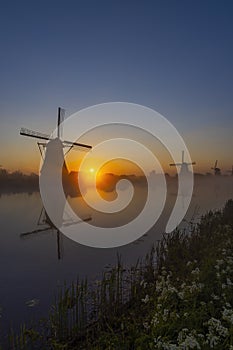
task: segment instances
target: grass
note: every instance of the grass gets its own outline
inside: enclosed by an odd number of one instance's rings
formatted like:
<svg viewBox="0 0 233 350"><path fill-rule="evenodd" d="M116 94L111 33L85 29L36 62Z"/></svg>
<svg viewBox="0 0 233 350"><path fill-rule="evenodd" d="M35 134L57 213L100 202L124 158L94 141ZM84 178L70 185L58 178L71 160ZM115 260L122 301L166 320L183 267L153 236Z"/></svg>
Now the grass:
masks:
<svg viewBox="0 0 233 350"><path fill-rule="evenodd" d="M210 212L203 216L199 224L190 226L188 232L177 230L171 234L165 235L156 248L151 251L142 262L129 269L125 269L119 258L116 266L103 273L102 280L93 284L89 284L85 281L78 281L60 291L51 309L49 318L34 327L29 328L23 325L19 335L11 334L9 338L10 349L21 349L108 350L190 349L233 349L233 201L229 200L222 211Z"/></svg>

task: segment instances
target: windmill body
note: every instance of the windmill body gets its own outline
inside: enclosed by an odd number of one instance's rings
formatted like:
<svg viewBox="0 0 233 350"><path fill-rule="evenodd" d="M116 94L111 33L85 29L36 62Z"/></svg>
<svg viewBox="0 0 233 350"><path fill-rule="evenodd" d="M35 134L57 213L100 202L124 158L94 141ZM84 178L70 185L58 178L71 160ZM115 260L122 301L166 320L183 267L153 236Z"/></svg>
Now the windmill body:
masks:
<svg viewBox="0 0 233 350"><path fill-rule="evenodd" d="M188 163L184 161L184 151L182 151L182 159L181 163L172 163L168 165L173 166L180 167L180 175L182 175L183 176L191 173L189 169L190 164L191 165L195 165L196 163L194 162Z"/></svg>
<svg viewBox="0 0 233 350"><path fill-rule="evenodd" d="M217 168L218 162L218 160L216 160L214 166L215 167L210 168L214 171L214 175L216 176L220 176L221 174L221 170L218 166Z"/></svg>
<svg viewBox="0 0 233 350"><path fill-rule="evenodd" d="M20 135L21 135L37 139L38 140L37 144L41 155L44 160L44 163L42 169L49 168L53 170L53 168L57 162L59 157L63 157L62 174L63 182L64 186L65 194L74 197L81 193L78 190L78 184L72 181L73 177L69 171L64 156L64 148L67 148L66 154L75 147L84 150L88 150L92 149L92 146L86 144L68 141L62 139L62 127L65 116L65 110L60 107L58 108L57 129L57 138L52 138L47 134L27 129L28 128L21 128ZM55 174L55 170L51 172Z"/></svg>
<svg viewBox="0 0 233 350"><path fill-rule="evenodd" d="M230 173L231 176L233 176L233 166L232 164L232 169L227 171L229 173Z"/></svg>

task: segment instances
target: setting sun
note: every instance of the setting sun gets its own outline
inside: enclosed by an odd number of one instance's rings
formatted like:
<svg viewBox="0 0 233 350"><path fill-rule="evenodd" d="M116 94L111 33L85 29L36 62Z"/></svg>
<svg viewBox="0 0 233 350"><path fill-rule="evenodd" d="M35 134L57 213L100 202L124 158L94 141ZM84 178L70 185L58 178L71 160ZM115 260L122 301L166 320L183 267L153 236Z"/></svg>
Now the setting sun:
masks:
<svg viewBox="0 0 233 350"><path fill-rule="evenodd" d="M92 173L94 173L95 169L94 171L94 168L90 168L89 172L90 171Z"/></svg>

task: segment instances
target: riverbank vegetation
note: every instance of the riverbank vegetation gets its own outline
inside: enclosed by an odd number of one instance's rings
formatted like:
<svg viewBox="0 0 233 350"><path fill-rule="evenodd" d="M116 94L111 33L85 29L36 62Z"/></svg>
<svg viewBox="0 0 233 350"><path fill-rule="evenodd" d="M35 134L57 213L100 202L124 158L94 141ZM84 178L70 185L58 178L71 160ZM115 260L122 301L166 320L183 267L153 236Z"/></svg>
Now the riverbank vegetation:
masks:
<svg viewBox="0 0 233 350"><path fill-rule="evenodd" d="M20 171L9 172L8 170L1 168L0 169L0 194L5 193L12 193L31 192L38 191L39 189L39 177L36 173L32 173L29 175L25 174Z"/></svg>
<svg viewBox="0 0 233 350"><path fill-rule="evenodd" d="M76 282L60 290L56 300L50 311L50 315L48 319L33 327L22 326L20 335L15 335L12 331L9 337L10 349L55 349L72 350L77 349L106 350L193 349L233 349L233 201L229 200L221 211L207 213L197 225L191 224L185 232L177 230L171 234L165 235L156 248L152 249L145 259L132 268L124 268L119 257L117 266L104 272L102 280L91 284L86 281Z"/></svg>

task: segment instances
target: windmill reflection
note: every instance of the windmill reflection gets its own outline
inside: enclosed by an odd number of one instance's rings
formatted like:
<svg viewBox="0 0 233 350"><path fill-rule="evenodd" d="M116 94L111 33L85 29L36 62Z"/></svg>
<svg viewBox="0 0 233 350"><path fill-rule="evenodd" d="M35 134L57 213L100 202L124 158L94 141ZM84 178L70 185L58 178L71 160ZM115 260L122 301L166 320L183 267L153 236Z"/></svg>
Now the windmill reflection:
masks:
<svg viewBox="0 0 233 350"><path fill-rule="evenodd" d="M57 256L58 260L61 260L63 256L62 235L62 234L54 225L50 219L44 208L45 207L42 207L37 224L37 229L23 233L20 234L20 238L28 238L38 234L49 232L49 231L56 232ZM87 222L92 220L91 216L82 219L78 221L74 221L70 219L66 219L63 221L63 225L66 226L74 225L75 224L82 223L83 221Z"/></svg>

